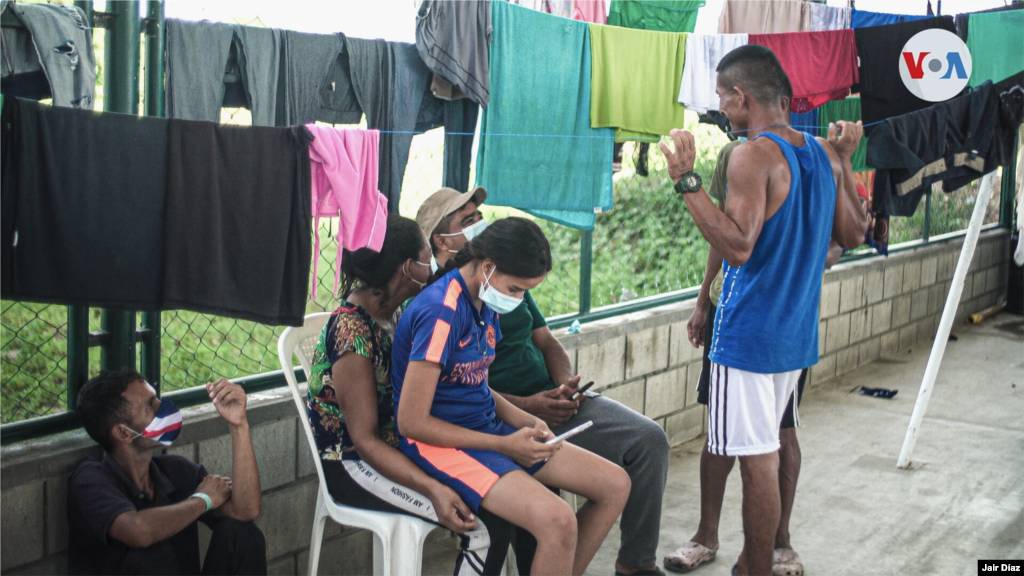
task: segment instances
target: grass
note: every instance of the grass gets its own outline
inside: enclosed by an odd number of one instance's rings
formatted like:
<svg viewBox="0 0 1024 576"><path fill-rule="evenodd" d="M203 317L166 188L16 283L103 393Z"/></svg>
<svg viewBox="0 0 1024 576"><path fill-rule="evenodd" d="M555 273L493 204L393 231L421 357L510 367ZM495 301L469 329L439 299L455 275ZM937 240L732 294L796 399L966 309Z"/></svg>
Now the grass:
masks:
<svg viewBox="0 0 1024 576"><path fill-rule="evenodd" d="M651 147L648 177L638 175L633 157L638 146L631 143L625 146L622 171L613 177L616 209L598 216L593 236L592 305L596 307L694 286L701 281L708 248L679 197L671 191L663 157L655 145ZM2 301L0 313L0 422L7 423L66 410L67 309L61 306ZM164 391L193 387L221 376L235 378L279 369L275 341L283 329L186 311L162 312L162 385ZM576 312L579 308L580 231L538 220L551 242L554 266L546 281L533 292L540 308L549 316ZM422 201L440 186L442 179L443 131L436 130L414 137L404 181L400 212L412 218ZM966 228L977 187L934 198L930 233L934 235ZM321 220L321 250L316 302L308 302L307 313L332 309L337 304L332 292L336 249L331 220ZM695 114L688 114L687 128L694 132L700 148L695 170L709 183L719 148L728 140L716 127L697 124ZM924 202L914 217L892 220L891 244L922 238L924 223ZM512 208L484 206L485 216L491 220L511 215L529 216ZM248 110L224 110L223 122L247 124ZM101 310L90 309L90 331L100 329ZM100 349L90 349L91 374L98 372ZM998 220L998 199L996 194L986 222Z"/></svg>

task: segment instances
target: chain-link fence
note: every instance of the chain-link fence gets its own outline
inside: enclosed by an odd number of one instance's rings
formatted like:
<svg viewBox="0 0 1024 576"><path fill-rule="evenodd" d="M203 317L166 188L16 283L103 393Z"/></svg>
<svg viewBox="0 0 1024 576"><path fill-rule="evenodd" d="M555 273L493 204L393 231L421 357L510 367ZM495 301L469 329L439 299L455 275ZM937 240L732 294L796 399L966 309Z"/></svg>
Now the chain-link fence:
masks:
<svg viewBox="0 0 1024 576"><path fill-rule="evenodd" d="M613 177L615 209L597 216L595 229L590 234L539 219L553 250L553 270L533 294L541 309L548 317L577 314L585 303L592 309L697 286L702 278L707 256L707 244L698 231L682 199L672 192L664 158L657 145L644 146L631 142L623 146L621 168ZM67 410L68 307L2 301L0 364L3 424ZM279 370L275 343L283 328L182 310L161 312L160 369L162 392L191 388L219 377L236 378ZM924 239L926 232L932 236L965 228L972 210L978 183L953 193L933 195L930 217L926 216L926 202L922 202L915 217L892 219L890 245ZM411 219L424 199L442 186L444 130L436 129L414 137L403 183L400 212ZM321 219L318 277L311 279L318 296L306 306L309 313L333 309L338 303L333 292L337 249L334 220ZM697 114L687 112L685 128L694 133L698 146L696 170L708 185L720 150L729 140L717 126L698 123ZM251 125L251 115L246 109L223 109L221 122ZM490 220L512 215L530 216L511 208L484 205L482 212ZM89 349L90 376L99 370L99 347ZM995 194L986 222L999 221L999 194ZM100 309L89 310L89 331L99 331ZM96 29L97 59L102 64L102 30ZM581 298L581 274L589 276L591 290ZM259 17L240 19L239 24L263 26ZM475 147L469 182L474 182Z"/></svg>

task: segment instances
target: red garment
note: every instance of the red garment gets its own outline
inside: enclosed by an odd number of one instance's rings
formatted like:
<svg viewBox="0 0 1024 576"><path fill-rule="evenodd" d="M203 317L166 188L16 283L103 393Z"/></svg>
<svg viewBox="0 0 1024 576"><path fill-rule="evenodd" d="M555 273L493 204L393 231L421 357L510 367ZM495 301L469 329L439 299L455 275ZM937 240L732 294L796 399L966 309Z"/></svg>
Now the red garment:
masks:
<svg viewBox="0 0 1024 576"><path fill-rule="evenodd" d="M749 43L763 45L772 50L779 59L791 82L794 94L791 111L797 113L805 113L829 101L845 99L850 93L850 87L859 81L856 44L853 29L767 34L749 34Z"/></svg>

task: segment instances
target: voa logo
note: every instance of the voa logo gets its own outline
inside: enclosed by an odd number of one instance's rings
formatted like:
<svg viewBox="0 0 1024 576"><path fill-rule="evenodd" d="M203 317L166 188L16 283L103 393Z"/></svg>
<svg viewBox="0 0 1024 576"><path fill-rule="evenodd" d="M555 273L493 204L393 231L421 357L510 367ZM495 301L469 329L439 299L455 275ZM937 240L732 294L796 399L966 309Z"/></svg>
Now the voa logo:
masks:
<svg viewBox="0 0 1024 576"><path fill-rule="evenodd" d="M930 29L918 33L907 42L901 51L899 63L900 74L903 82L910 92L919 98L931 102L942 102L959 94L967 84L971 74L972 66L971 56L964 42L954 33L940 29Z"/></svg>

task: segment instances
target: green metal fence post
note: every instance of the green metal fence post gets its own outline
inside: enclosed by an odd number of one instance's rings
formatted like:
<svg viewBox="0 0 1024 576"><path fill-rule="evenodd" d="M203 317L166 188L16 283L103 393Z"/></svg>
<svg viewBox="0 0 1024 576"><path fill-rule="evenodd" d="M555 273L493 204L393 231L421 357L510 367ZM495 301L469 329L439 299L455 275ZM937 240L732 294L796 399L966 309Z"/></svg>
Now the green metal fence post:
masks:
<svg viewBox="0 0 1024 576"><path fill-rule="evenodd" d="M145 80L145 112L146 116L163 117L165 100L164 83L164 3L159 0L148 0L146 26L146 57ZM155 389L160 393L161 367L161 344L162 328L160 311L147 311L142 313L142 323L143 335L142 339L141 372Z"/></svg>
<svg viewBox="0 0 1024 576"><path fill-rule="evenodd" d="M579 314L581 315L589 313L591 309L592 297L592 269L593 253L592 249L593 235L593 230L584 230L581 235L580 287L579 300Z"/></svg>
<svg viewBox="0 0 1024 576"><path fill-rule="evenodd" d="M67 407L70 412L77 409L77 393L88 379L89 363L89 308L84 306L68 306L67 342Z"/></svg>
<svg viewBox="0 0 1024 576"><path fill-rule="evenodd" d="M923 242L925 243L929 242L930 236L930 229L932 205L932 193L930 189L926 195L925 214L923 234Z"/></svg>
<svg viewBox="0 0 1024 576"><path fill-rule="evenodd" d="M104 111L137 114L139 101L139 66L141 25L138 0L123 0L109 3L108 8L112 20L105 34L104 89ZM135 312L104 309L102 321L103 329L110 337L103 350L101 363L105 370L113 370L136 366L135 326Z"/></svg>

